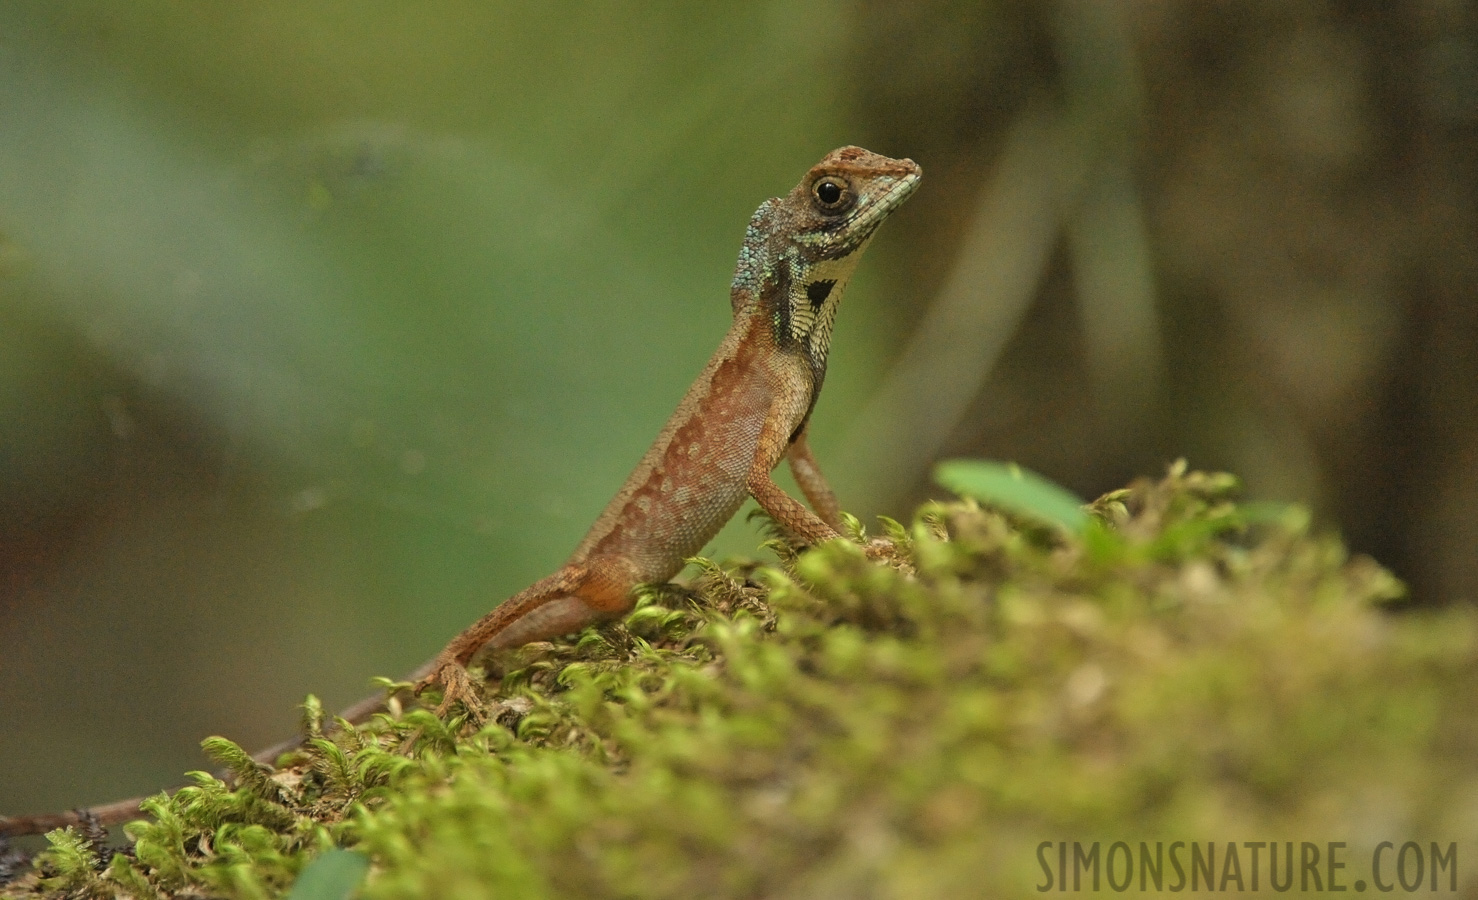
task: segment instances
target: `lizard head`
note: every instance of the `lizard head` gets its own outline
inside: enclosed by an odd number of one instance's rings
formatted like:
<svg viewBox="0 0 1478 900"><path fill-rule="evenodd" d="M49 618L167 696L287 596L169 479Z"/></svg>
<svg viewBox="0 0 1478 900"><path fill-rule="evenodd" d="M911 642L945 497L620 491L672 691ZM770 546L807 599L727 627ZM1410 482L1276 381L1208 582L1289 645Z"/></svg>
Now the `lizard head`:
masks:
<svg viewBox="0 0 1478 900"><path fill-rule="evenodd" d="M921 178L921 168L911 160L885 157L851 145L833 151L816 164L787 196L766 201L754 214L741 253L732 291L735 313L757 301L773 322L776 345L806 353L819 378L824 371L832 327L841 295L864 250L879 225L914 192Z"/></svg>
<svg viewBox="0 0 1478 900"><path fill-rule="evenodd" d="M855 146L835 149L813 167L791 193L780 201L791 220L791 237L811 262L820 262L854 257L884 219L911 195L920 181L922 169L911 160L885 157Z"/></svg>

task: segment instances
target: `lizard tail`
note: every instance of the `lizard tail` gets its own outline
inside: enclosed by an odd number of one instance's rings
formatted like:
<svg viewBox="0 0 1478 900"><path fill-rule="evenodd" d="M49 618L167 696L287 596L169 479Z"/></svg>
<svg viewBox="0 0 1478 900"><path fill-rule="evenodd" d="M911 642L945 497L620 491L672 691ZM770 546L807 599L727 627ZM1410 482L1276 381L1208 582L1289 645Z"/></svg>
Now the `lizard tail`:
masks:
<svg viewBox="0 0 1478 900"><path fill-rule="evenodd" d="M90 824L111 825L134 820L141 816L140 804L147 798L137 797L88 808L71 810L66 812L31 816L6 817L0 816L0 838L5 838L36 834L70 826L85 827Z"/></svg>
<svg viewBox="0 0 1478 900"><path fill-rule="evenodd" d="M60 828L73 827L85 828L91 823L102 825L114 825L142 818L141 803L148 798L141 796L86 808L80 808L63 812L28 816L0 817L0 839L38 834ZM352 724L361 724L375 714L387 710L384 694L375 694L361 700L343 710L339 716ZM252 758L260 763L271 764L282 754L297 749L305 743L307 736L300 735L252 754ZM415 682L423 678L431 671L431 664L427 662L404 679Z"/></svg>
<svg viewBox="0 0 1478 900"><path fill-rule="evenodd" d="M490 640L495 646L512 646L578 629L600 617L603 612L572 593L586 580L587 567L566 569L539 582L507 601L458 638L466 645L468 657ZM0 838L37 834L69 826L84 827L90 822L105 825L120 824L143 816L140 806L145 797L136 797L93 807L33 816L0 817ZM387 708L384 694L374 694L341 711L340 717L357 726ZM297 749L305 743L306 736L300 735L252 754L255 761L271 765L281 754ZM421 682L436 669L439 657L424 664L404 680ZM629 585L606 591L615 595L629 595Z"/></svg>

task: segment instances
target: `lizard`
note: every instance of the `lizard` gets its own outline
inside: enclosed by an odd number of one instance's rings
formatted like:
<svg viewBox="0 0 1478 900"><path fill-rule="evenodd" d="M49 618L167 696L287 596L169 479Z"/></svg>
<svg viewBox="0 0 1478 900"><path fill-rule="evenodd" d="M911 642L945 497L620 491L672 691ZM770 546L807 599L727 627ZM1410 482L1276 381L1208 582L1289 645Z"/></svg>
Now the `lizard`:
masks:
<svg viewBox="0 0 1478 900"><path fill-rule="evenodd" d="M829 152L786 196L763 201L749 221L730 290L733 321L722 341L640 462L561 568L503 602L452 639L438 655L411 675L416 694L438 686L442 692L438 716L459 702L476 718L481 708L466 667L479 652L549 639L622 617L633 609L639 586L670 581L749 498L804 544L815 545L843 536L839 504L807 442L810 419L825 377L832 332L841 296L879 225L917 189L923 170L911 159L892 159L851 145ZM48 816L0 818L0 838L78 824L88 815L107 825L137 816L138 799ZM771 473L785 459L811 509L784 492ZM345 710L343 717L354 724L385 708L384 698L376 695ZM299 743L296 739L253 755L265 763Z"/></svg>

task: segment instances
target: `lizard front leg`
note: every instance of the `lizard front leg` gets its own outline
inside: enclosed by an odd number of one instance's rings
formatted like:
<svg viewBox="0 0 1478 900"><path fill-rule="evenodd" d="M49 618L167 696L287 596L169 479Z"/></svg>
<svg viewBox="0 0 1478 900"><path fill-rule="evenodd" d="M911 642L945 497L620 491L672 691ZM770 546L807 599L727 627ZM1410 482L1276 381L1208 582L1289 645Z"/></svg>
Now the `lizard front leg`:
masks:
<svg viewBox="0 0 1478 900"><path fill-rule="evenodd" d="M483 647L507 648L556 637L627 614L635 605L635 588L639 582L634 563L619 556L603 556L564 565L560 570L508 599L455 637L430 664L428 673L416 686L417 693L438 684L444 692L436 713L443 716L455 702L460 702L476 715L481 707L465 667Z"/></svg>
<svg viewBox="0 0 1478 900"><path fill-rule="evenodd" d="M777 462L790 451L789 438L792 427L780 412L785 406L777 403L771 410L762 429L746 480L746 487L762 509L784 527L812 545L841 537L837 529L789 495L775 483L771 474ZM813 491L819 485L828 496L831 492L806 448L797 478L812 503L818 502L806 487L809 480ZM836 504L833 495L829 503Z"/></svg>
<svg viewBox="0 0 1478 900"><path fill-rule="evenodd" d="M808 428L803 428L788 450L787 455L791 471L802 492L819 518L837 532L842 532L841 510L834 492L822 472L809 447L807 440Z"/></svg>

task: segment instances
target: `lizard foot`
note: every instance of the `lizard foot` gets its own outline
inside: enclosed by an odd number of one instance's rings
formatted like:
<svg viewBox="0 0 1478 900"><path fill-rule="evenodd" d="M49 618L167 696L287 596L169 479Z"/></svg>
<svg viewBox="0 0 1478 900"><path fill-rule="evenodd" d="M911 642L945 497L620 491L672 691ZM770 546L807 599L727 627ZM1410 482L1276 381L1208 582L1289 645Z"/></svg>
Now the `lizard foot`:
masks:
<svg viewBox="0 0 1478 900"><path fill-rule="evenodd" d="M413 690L418 695L430 688L439 686L442 691L442 700L435 710L437 717L445 718L454 704L461 703L473 719L480 725L484 720L484 709L469 674L464 666L454 661L448 661L437 665L432 672L418 683Z"/></svg>

